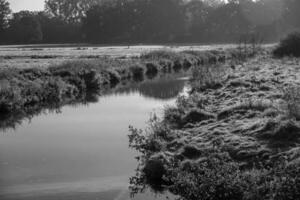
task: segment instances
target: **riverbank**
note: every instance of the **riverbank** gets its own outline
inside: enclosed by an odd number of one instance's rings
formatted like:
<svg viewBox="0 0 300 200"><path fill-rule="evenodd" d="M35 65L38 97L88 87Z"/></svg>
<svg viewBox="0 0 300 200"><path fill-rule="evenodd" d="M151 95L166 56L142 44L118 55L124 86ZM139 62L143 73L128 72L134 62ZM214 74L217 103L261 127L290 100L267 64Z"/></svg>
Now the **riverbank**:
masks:
<svg viewBox="0 0 300 200"><path fill-rule="evenodd" d="M25 115L33 115L40 112L44 108L55 108L66 104L70 104L78 102L86 102L93 101L94 97L116 86L132 82L140 82L146 79L152 79L158 75L175 73L188 70L192 67L203 65L211 63L224 62L237 53L233 50L228 52L222 51L210 51L200 52L194 51L176 52L159 50L143 54L139 57L127 58L118 58L102 57L97 59L87 60L78 60L65 62L46 68L27 68L23 69L10 67L0 69L0 111L2 122L10 124L5 119L20 117L21 118Z"/></svg>
<svg viewBox="0 0 300 200"><path fill-rule="evenodd" d="M223 65L210 68L198 68L194 71L193 90L188 98L182 97L178 98L176 106L165 109L163 119L152 118L146 131L139 130L131 127L130 146L141 153L140 162L136 176L132 177L131 182L132 194L138 193L148 186L160 191L168 190L185 200L212 199L249 200L270 199L299 199L300 180L299 176L300 172L300 84L299 80L300 74L299 59L293 58L274 59L270 54L264 54L251 59L240 65L227 66Z"/></svg>

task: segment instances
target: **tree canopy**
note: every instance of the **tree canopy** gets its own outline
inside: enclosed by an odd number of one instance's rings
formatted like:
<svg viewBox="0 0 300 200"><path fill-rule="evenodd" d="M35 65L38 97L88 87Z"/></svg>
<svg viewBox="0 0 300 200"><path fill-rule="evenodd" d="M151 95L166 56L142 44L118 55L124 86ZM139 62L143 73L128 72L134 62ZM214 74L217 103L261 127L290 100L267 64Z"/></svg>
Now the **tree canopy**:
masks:
<svg viewBox="0 0 300 200"><path fill-rule="evenodd" d="M77 42L111 43L151 43L174 42L196 42L201 43L224 42L236 42L242 34L257 33L267 42L277 40L287 32L300 28L300 1L296 0L230 0L226 1L220 0L45 0L45 10L41 12L26 12L24 11L10 15L9 3L5 0L0 0L0 31L2 43L39 42L52 43ZM16 33L21 30L23 31L24 35Z"/></svg>
<svg viewBox="0 0 300 200"><path fill-rule="evenodd" d="M10 8L9 7L9 3L5 0L0 0L0 34L2 33L7 26L8 24L8 16L11 12Z"/></svg>

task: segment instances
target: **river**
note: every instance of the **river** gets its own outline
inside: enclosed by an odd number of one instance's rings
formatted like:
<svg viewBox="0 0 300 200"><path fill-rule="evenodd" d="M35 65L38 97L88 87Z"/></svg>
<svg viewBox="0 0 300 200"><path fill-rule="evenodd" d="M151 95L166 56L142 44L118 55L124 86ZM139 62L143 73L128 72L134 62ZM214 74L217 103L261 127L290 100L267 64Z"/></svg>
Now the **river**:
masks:
<svg viewBox="0 0 300 200"><path fill-rule="evenodd" d="M128 187L129 177L133 175L138 162L134 159L137 153L128 148L128 129L129 125L139 128L145 128L152 112L160 115L164 106L174 104L177 96L186 93L189 88L187 79L180 77L165 77L154 80L127 86L101 96L94 103L65 106L56 111L46 111L30 120L26 120L14 129L7 129L0 131L0 200L71 200L82 199L87 200L91 199L108 200L130 200ZM156 195L150 192L136 196L134 200L166 199L166 195Z"/></svg>

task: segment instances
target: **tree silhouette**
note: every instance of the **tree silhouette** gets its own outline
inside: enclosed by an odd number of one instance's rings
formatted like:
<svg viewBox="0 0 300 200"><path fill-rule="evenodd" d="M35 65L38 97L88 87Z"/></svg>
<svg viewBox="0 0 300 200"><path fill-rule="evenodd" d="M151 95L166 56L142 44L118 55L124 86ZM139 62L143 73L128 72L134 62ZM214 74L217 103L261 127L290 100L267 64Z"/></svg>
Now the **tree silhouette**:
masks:
<svg viewBox="0 0 300 200"><path fill-rule="evenodd" d="M2 34L5 29L6 27L7 29L8 21L8 16L11 12L10 8L9 7L9 3L5 0L0 0L0 35Z"/></svg>

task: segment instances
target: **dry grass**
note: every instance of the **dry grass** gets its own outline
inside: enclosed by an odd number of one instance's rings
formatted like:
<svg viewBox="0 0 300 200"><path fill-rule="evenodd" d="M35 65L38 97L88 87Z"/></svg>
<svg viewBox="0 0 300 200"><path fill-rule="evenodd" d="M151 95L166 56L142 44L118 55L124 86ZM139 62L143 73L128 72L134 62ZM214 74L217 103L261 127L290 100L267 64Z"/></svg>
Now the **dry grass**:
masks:
<svg viewBox="0 0 300 200"><path fill-rule="evenodd" d="M227 72L226 67L225 69L224 65L204 65L202 66L198 66L193 68L192 79L193 77L193 83L194 87L201 91L201 90L212 89L216 89L222 86L222 82L223 82L226 76Z"/></svg>
<svg viewBox="0 0 300 200"><path fill-rule="evenodd" d="M287 115L291 118L298 120L300 120L300 86L291 85L285 88L284 88L283 92L284 96L283 97L286 102L286 109Z"/></svg>

